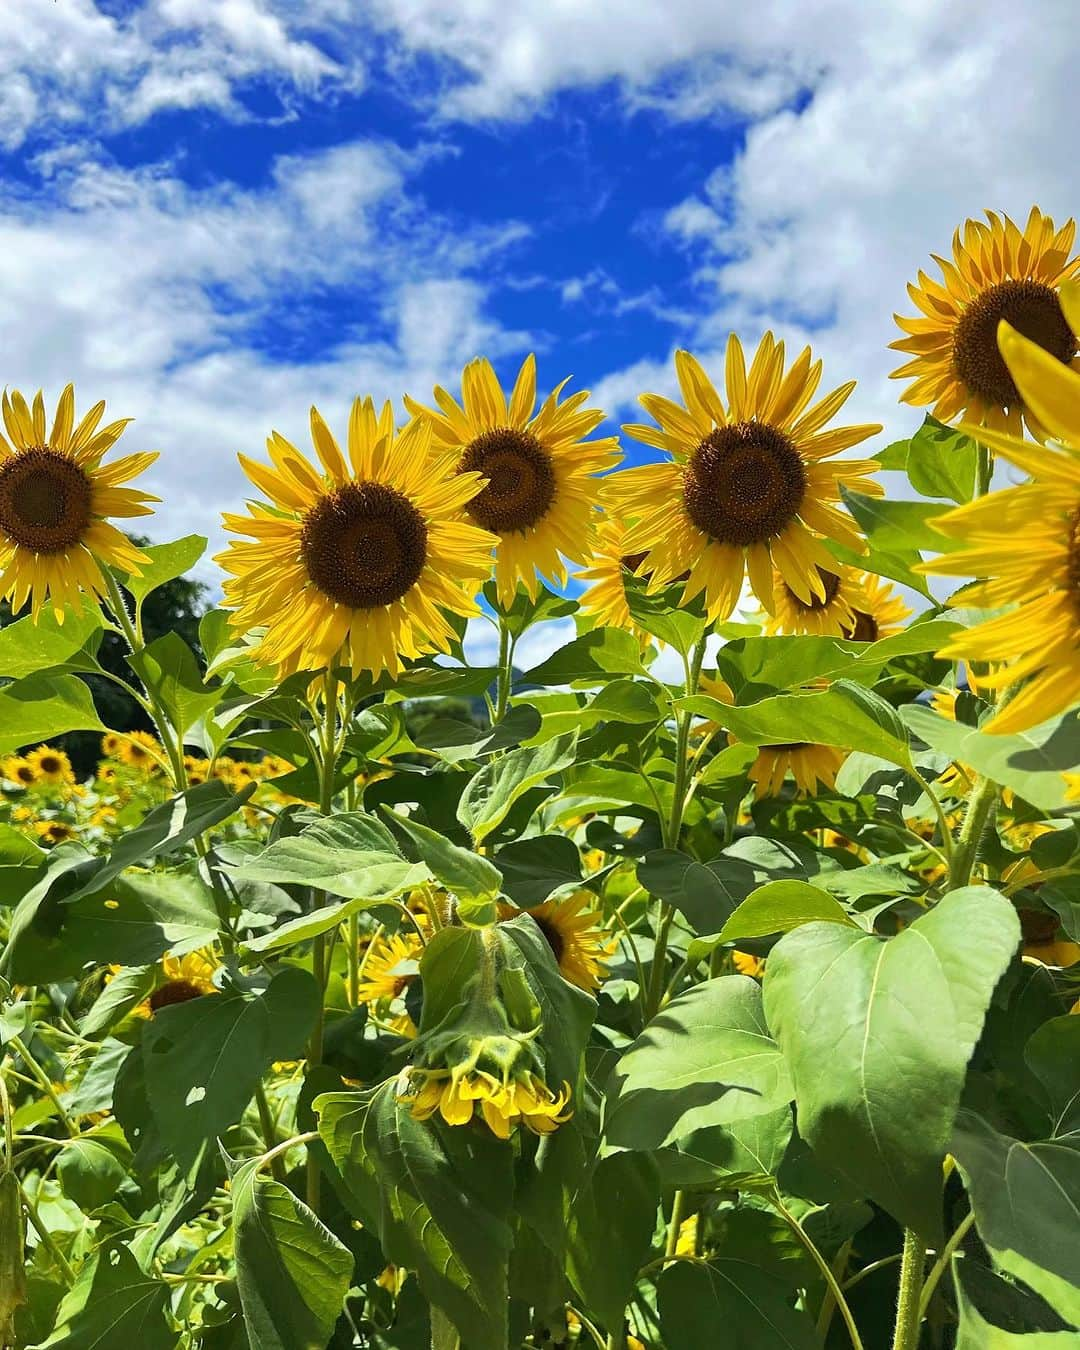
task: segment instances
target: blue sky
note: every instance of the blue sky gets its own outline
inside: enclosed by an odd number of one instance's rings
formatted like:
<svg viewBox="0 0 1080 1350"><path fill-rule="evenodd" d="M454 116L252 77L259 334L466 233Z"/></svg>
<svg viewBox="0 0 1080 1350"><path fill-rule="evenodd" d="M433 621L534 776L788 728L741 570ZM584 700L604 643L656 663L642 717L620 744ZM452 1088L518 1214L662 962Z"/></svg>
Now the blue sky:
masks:
<svg viewBox="0 0 1080 1350"><path fill-rule="evenodd" d="M452 384L468 358L486 352L506 376L534 349L545 388L571 373L618 422L633 419L637 392L672 387L672 351L686 344L719 373L726 334L734 327L750 345L770 326L793 345L812 340L831 384L858 378L850 419L886 422L880 445L918 424L888 380L893 310L909 308L903 288L966 216L990 207L1023 216L1033 202L1062 217L1080 209L1080 163L1073 148L1075 53L1080 26L1073 0L1043 0L1023 12L1002 0L907 0L881 7L850 0L707 5L697 0L93 0L6 0L0 12L0 330L6 384L56 395L73 378L80 407L104 396L113 415L135 417L123 444L162 451L150 479L166 503L150 525L159 538L195 530L220 538L217 516L245 495L235 452L259 453L271 426L304 444L311 402L340 425L353 394L428 397L434 380Z"/></svg>

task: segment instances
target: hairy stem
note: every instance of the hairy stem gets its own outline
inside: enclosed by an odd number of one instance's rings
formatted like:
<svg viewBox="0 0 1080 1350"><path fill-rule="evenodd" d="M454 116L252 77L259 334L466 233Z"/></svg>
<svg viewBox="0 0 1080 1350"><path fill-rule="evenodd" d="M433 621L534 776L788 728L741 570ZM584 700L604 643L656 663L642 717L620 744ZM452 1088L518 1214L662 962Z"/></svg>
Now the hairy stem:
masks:
<svg viewBox="0 0 1080 1350"><path fill-rule="evenodd" d="M979 844L998 797L998 785L982 775L977 775L953 854L949 874L950 889L957 889L969 883Z"/></svg>
<svg viewBox="0 0 1080 1350"><path fill-rule="evenodd" d="M892 1350L917 1350L921 1324L920 1299L922 1289L925 1255L925 1243L912 1229L906 1228L900 1274L895 1329Z"/></svg>

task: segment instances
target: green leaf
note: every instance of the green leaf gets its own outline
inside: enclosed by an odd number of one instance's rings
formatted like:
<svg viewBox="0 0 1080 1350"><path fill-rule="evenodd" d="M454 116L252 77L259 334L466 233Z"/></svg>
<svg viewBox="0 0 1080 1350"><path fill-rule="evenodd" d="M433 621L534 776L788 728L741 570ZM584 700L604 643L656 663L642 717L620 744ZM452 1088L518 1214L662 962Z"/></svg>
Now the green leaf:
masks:
<svg viewBox="0 0 1080 1350"><path fill-rule="evenodd" d="M506 845L493 856L502 874L504 892L517 905L527 908L540 904L558 891L583 885L580 854L575 843L564 835L545 834L514 841Z"/></svg>
<svg viewBox="0 0 1080 1350"><path fill-rule="evenodd" d="M126 1178L131 1161L131 1150L117 1125L113 1124L85 1133L65 1144L58 1156L57 1169L65 1194L88 1213L109 1201Z"/></svg>
<svg viewBox="0 0 1080 1350"><path fill-rule="evenodd" d="M703 1328L723 1328L724 1350L815 1350L820 1343L809 1315L790 1306L790 1294L786 1282L742 1260L714 1260L708 1265L673 1264L664 1271L658 1283L660 1321L667 1350L701 1350Z"/></svg>
<svg viewBox="0 0 1080 1350"><path fill-rule="evenodd" d="M785 1106L724 1126L712 1126L690 1132L654 1154L665 1182L676 1187L714 1185L718 1182L746 1187L776 1176L793 1133L793 1120L790 1106Z"/></svg>
<svg viewBox="0 0 1080 1350"><path fill-rule="evenodd" d="M813 681L843 679L871 684L892 659L939 650L960 626L951 621L935 620L916 624L896 634L866 645L827 636L797 635L746 638L726 645L717 653L718 675L729 685L737 704L746 705L774 695L777 690L801 688ZM695 710L696 699L683 702ZM714 718L712 710L703 714Z"/></svg>
<svg viewBox="0 0 1080 1350"><path fill-rule="evenodd" d="M532 788L539 786L572 764L574 759L575 736L562 737L538 747L526 747L512 751L484 766L467 784L458 805L457 818L469 831L477 845L500 825L518 799Z"/></svg>
<svg viewBox="0 0 1080 1350"><path fill-rule="evenodd" d="M1031 804L1047 811L1059 809L1065 802L1064 771L1071 770L1080 762L1080 718L1071 713L1024 732L1008 735L986 732L946 718L922 704L908 704L900 710L903 721L912 733L932 748L947 755L953 760L970 766L993 781L1010 788Z"/></svg>
<svg viewBox="0 0 1080 1350"><path fill-rule="evenodd" d="M486 1132L418 1122L395 1100L392 1082L366 1092L325 1094L316 1099L320 1134L342 1179L354 1213L377 1234L388 1261L415 1270L424 1295L451 1318L470 1350L507 1350L507 1270L511 1238L509 1219L513 1200L512 1149Z"/></svg>
<svg viewBox="0 0 1080 1350"><path fill-rule="evenodd" d="M1024 1048L1024 1058L1043 1089L1050 1119L1052 1136L1080 1131L1080 1017L1066 1014L1046 1021L1032 1035Z"/></svg>
<svg viewBox="0 0 1080 1350"><path fill-rule="evenodd" d="M79 1025L80 1034L89 1039L95 1039L106 1034L151 993L155 984L155 968L151 966L122 968L105 986Z"/></svg>
<svg viewBox="0 0 1080 1350"><path fill-rule="evenodd" d="M124 586L134 597L141 604L149 594L160 586L183 575L199 561L205 551L208 542L206 537L192 534L164 544L146 546L141 550L151 560L142 566L140 575L126 575L121 578Z"/></svg>
<svg viewBox="0 0 1080 1350"><path fill-rule="evenodd" d="M794 1077L800 1131L820 1159L931 1244L942 1241L941 1168L949 1144L968 1064L994 990L1020 942L1019 923L1013 906L996 891L975 885L950 894L896 937L887 940L837 924L807 924L785 935L769 954L764 981L765 1013Z"/></svg>
<svg viewBox="0 0 1080 1350"><path fill-rule="evenodd" d="M493 900L500 892L502 880L499 870L491 861L472 851L455 845L439 833L418 822L384 808L385 814L393 827L405 836L411 846L407 850L416 862L425 864L437 881L460 899Z"/></svg>
<svg viewBox="0 0 1080 1350"><path fill-rule="evenodd" d="M951 499L959 504L972 500L978 461L978 448L974 440L928 415L922 426L910 441L906 464L907 473L912 485L921 496Z"/></svg>
<svg viewBox="0 0 1080 1350"><path fill-rule="evenodd" d="M176 1350L178 1337L167 1324L165 1315L170 1293L168 1285L145 1276L129 1250L114 1240L99 1248L83 1265L75 1284L62 1299L53 1332L37 1350L103 1350L107 1347L137 1346L139 1350Z"/></svg>
<svg viewBox="0 0 1080 1350"><path fill-rule="evenodd" d="M618 1326L651 1247L659 1201L659 1185L655 1166L649 1157L626 1153L603 1158L574 1198L568 1226L568 1273L585 1306L595 1312L607 1326Z"/></svg>
<svg viewBox="0 0 1080 1350"><path fill-rule="evenodd" d="M686 656L703 635L708 625L704 617L672 603L672 596L663 592L649 596L643 583L627 574L623 583L629 610L635 625Z"/></svg>
<svg viewBox="0 0 1080 1350"><path fill-rule="evenodd" d="M965 1287L960 1272L965 1261L957 1255L952 1264L959 1316L959 1325L954 1350L1074 1350L1077 1334L1075 1328L1059 1331L1034 1331L1014 1332L988 1322L979 1311Z"/></svg>
<svg viewBox="0 0 1080 1350"><path fill-rule="evenodd" d="M541 727L541 716L535 708L526 704L513 706L504 718L494 727L478 727L475 723L446 718L437 718L426 724L417 735L416 744L422 748L434 750L444 762L453 763L484 757L505 749L515 747L535 736Z"/></svg>
<svg viewBox="0 0 1080 1350"><path fill-rule="evenodd" d="M60 937L80 965L89 961L136 966L151 964L169 951L187 952L216 940L219 922L210 888L193 872L130 872L115 879L105 888L63 905Z"/></svg>
<svg viewBox="0 0 1080 1350"><path fill-rule="evenodd" d="M60 675L48 676L38 674L19 680L0 690L0 754L6 754L75 730L105 731L95 708L89 686L76 675Z"/></svg>
<svg viewBox="0 0 1080 1350"><path fill-rule="evenodd" d="M542 583L534 600L520 584L510 605L507 609L500 605L497 588L492 580L483 587L484 597L495 612L503 617L505 626L513 638L517 639L532 625L539 622L568 617L577 611L579 605L573 598L556 594Z"/></svg>
<svg viewBox="0 0 1080 1350"><path fill-rule="evenodd" d="M653 1149L689 1132L712 1125L728 1124L778 1109L793 1097L792 1081L780 1050L769 1034L762 1009L761 989L755 980L735 974L705 982L674 998L649 1024L617 1064L609 1082L604 1134L610 1148Z"/></svg>
<svg viewBox="0 0 1080 1350"><path fill-rule="evenodd" d="M806 743L861 749L908 769L912 765L904 727L894 709L874 692L844 680L838 680L827 690L779 694L745 706L728 706L704 695L681 701L685 707L722 724L740 740L756 745Z"/></svg>
<svg viewBox="0 0 1080 1350"><path fill-rule="evenodd" d="M154 693L168 714L173 725L182 736L217 705L222 695L221 689L207 689L192 650L178 633L170 631L128 657L129 662L149 690Z"/></svg>
<svg viewBox="0 0 1080 1350"><path fill-rule="evenodd" d="M252 1159L232 1173L232 1200L237 1284L250 1344L262 1350L326 1350L349 1288L354 1265L352 1254L288 1188L276 1181L258 1174L260 1159Z"/></svg>
<svg viewBox="0 0 1080 1350"><path fill-rule="evenodd" d="M1000 1266L1031 1284L1030 1267L1042 1270L1074 1287L1072 1313L1080 1312L1080 1254L1075 1237L1080 1229L1080 1134L1029 1144L998 1132L974 1111L962 1110L959 1115L951 1146L969 1193L979 1234Z"/></svg>
<svg viewBox="0 0 1080 1350"><path fill-rule="evenodd" d="M935 529L932 522L947 510L941 503L927 503L871 496L850 491L841 485L842 498L855 520L875 549L888 553L902 553L913 550L941 553L962 547L962 542L945 535Z"/></svg>
<svg viewBox="0 0 1080 1350"><path fill-rule="evenodd" d="M240 880L312 886L349 899L387 899L423 883L431 874L423 863L410 863L403 857L388 829L377 818L359 813L344 813L314 822L296 835L275 840L260 853L234 869Z"/></svg>
<svg viewBox="0 0 1080 1350"><path fill-rule="evenodd" d="M620 629L605 627L586 632L559 649L543 662L528 672L524 678L529 684L547 686L576 683L585 685L603 683L616 676L645 676L639 642L631 633Z"/></svg>
<svg viewBox="0 0 1080 1350"><path fill-rule="evenodd" d="M148 1096L158 1130L169 1151L188 1173L198 1164L205 1145L241 1118L259 1080L272 1062L297 1057L302 1051L318 1005L319 991L311 974L293 966L279 970L261 992L213 994L159 1009L143 1030L142 1055Z"/></svg>
<svg viewBox="0 0 1080 1350"><path fill-rule="evenodd" d="M857 926L844 908L827 892L800 880L770 882L750 894L726 922L719 937L724 942L788 932L806 923L821 921Z"/></svg>
<svg viewBox="0 0 1080 1350"><path fill-rule="evenodd" d="M439 1025L453 1008L463 1002L483 965L482 939L477 932L464 927L448 926L435 933L424 949L419 965L424 991L420 1031L424 1033Z"/></svg>
<svg viewBox="0 0 1080 1350"><path fill-rule="evenodd" d="M36 621L31 615L0 628L0 676L20 680L37 672L63 665L76 655L102 626L101 616L96 608L88 606L80 617L68 610L61 624L52 609L45 610Z"/></svg>
<svg viewBox="0 0 1080 1350"><path fill-rule="evenodd" d="M531 739L531 744L538 744L575 731L584 732L606 723L646 725L654 724L665 715L661 693L657 686L625 678L614 678L590 698L569 692L530 695L542 715L542 727Z"/></svg>

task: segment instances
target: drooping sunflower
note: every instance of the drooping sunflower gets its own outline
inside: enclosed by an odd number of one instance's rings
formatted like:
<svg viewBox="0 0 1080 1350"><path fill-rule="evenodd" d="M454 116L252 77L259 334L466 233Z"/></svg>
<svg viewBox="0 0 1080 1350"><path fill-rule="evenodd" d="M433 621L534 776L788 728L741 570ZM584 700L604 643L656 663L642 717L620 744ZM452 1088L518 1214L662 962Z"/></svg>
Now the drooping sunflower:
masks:
<svg viewBox="0 0 1080 1350"><path fill-rule="evenodd" d="M549 900L523 911L508 905L500 905L500 918L511 919L526 911L540 929L552 952L564 979L589 993L597 990L606 972L606 965L617 945L602 931L600 914L588 907L592 897L589 892L579 891L565 898Z"/></svg>
<svg viewBox="0 0 1080 1350"><path fill-rule="evenodd" d="M267 441L272 468L239 456L248 477L270 498L270 504L249 502L249 515L225 515L226 528L255 541L233 540L217 560L230 575L223 588L237 631L263 630L254 654L283 673L322 669L339 660L359 672L399 674L403 659L448 649L455 633L445 614L464 616L480 613L474 597L489 569L494 536L461 518L466 505L484 486L477 472L449 473L445 460L431 454L431 424L418 420L398 434L389 402L378 414L370 397L352 405L348 431L348 463L318 410L311 409L311 434L321 467L316 467L275 431Z"/></svg>
<svg viewBox="0 0 1080 1350"><path fill-rule="evenodd" d="M425 1069L412 1066L398 1080L398 1098L409 1105L411 1115L418 1120L427 1120L437 1111L448 1125L465 1125L477 1114L498 1138L506 1140L519 1122L537 1135L550 1134L573 1114L569 1108L570 1084L564 1083L559 1091L552 1091L535 1072L521 1070L505 1076L476 1067L463 1070Z"/></svg>
<svg viewBox="0 0 1080 1350"><path fill-rule="evenodd" d="M479 473L486 481L482 491L469 497L465 510L476 525L499 536L494 573L499 601L505 607L511 603L520 581L532 599L538 594L541 575L560 585L567 581L563 557L582 564L590 557L599 515L597 476L618 461L618 438L587 439L606 416L600 409L586 407L589 391L580 391L559 402L566 380L555 388L536 412L536 362L531 354L522 364L508 400L489 361L477 357L463 370L461 404L440 386L433 390L438 409L421 405L406 395L405 406L414 417L431 425L436 452L451 454L458 474Z"/></svg>
<svg viewBox="0 0 1080 1350"><path fill-rule="evenodd" d="M1045 439L1046 427L1028 402L997 346L998 323L1003 319L1060 363L1075 363L1079 344L1062 311L1058 289L1080 270L1080 255L1070 259L1076 228L1073 219L1056 231L1053 220L1033 205L1023 233L1009 217L986 211L988 224L970 219L953 235L953 262L933 255L944 276L939 283L920 271L917 285L908 284L909 295L922 314L916 318L893 316L906 336L890 345L913 357L891 375L914 380L900 399L915 406L929 406L937 419L948 422L963 413L968 421L1020 435L1022 421L1039 440Z"/></svg>
<svg viewBox="0 0 1080 1350"><path fill-rule="evenodd" d="M39 390L30 408L19 391L4 394L0 406L8 438L0 435L0 594L17 612L29 601L35 619L50 603L58 622L62 622L67 605L81 615L83 594L99 599L106 591L102 565L136 573L147 558L108 519L148 515L158 498L125 485L157 459L156 452L135 453L104 466L102 460L131 419L118 420L98 430L105 406L101 401L74 426L74 387L69 384L61 394L51 429L47 432L43 395Z"/></svg>
<svg viewBox="0 0 1080 1350"><path fill-rule="evenodd" d="M62 750L43 744L26 754L26 762L34 769L36 782L57 786L69 786L75 784L75 777L70 760L66 753Z"/></svg>
<svg viewBox="0 0 1080 1350"><path fill-rule="evenodd" d="M836 747L805 743L760 745L757 756L749 770L749 778L755 785L755 799L779 796L786 777L789 772L795 781L798 796L816 796L822 789L829 790L834 786L837 774L847 754L845 750Z"/></svg>
<svg viewBox="0 0 1080 1350"><path fill-rule="evenodd" d="M676 370L685 406L651 393L639 399L659 425L630 424L625 433L670 455L668 461L623 470L610 479L612 509L627 526L623 547L630 553L644 552L643 571L649 574L652 592L686 575L681 604L703 593L709 619L726 619L737 605L745 575L766 611L774 610L774 566L791 589L808 605L814 593L824 599L825 587L818 569L837 566L819 536L826 535L859 552L865 546L853 523L838 507L841 484L863 493L878 494L882 489L868 476L878 468L875 460L830 460L882 429L876 423L822 430L856 387L851 381L808 408L820 381L821 365L805 347L785 375L785 345L766 332L747 372L740 340L732 333L726 351L726 404L699 363L685 350L675 353Z"/></svg>
<svg viewBox="0 0 1080 1350"><path fill-rule="evenodd" d="M1009 607L1007 612L970 628L959 630L939 654L945 657L996 663L995 670L978 678L981 689L1020 688L981 729L995 734L1022 731L1071 708L1080 698L1080 375L1006 325L1002 325L1001 349L1013 377L1037 419L1061 445L1040 447L987 429L964 428L987 443L1005 460L1031 475L1026 483L999 491L951 511L933 522L945 534L963 539L965 547L922 564L919 570L938 575L974 576L981 579L964 591L965 603L992 609Z"/></svg>

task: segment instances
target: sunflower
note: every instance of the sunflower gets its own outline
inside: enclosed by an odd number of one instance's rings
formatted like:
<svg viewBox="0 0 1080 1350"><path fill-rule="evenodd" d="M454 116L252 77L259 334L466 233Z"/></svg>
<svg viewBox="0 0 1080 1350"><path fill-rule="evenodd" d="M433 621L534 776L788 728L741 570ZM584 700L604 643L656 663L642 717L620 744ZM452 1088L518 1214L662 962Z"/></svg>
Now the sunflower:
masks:
<svg viewBox="0 0 1080 1350"><path fill-rule="evenodd" d="M824 600L825 588L819 569L835 569L835 561L818 535L826 535L861 553L865 545L848 517L837 509L841 485L872 495L881 488L866 476L879 466L872 460L827 461L882 429L876 423L822 431L856 386L851 381L807 409L820 381L821 365L805 347L785 376L785 348L766 332L747 374L741 343L733 333L728 341L726 367L726 406L700 364L687 351L676 352L675 365L685 407L652 393L639 400L660 426L634 424L623 427L627 434L669 454L667 461L625 470L611 477L610 498L627 528L623 546L629 554L642 552L652 593L687 574L680 603L687 604L703 591L709 620L728 618L738 602L746 574L756 595L769 613L774 609L774 565L793 592L808 605L815 594Z"/></svg>
<svg viewBox="0 0 1080 1350"><path fill-rule="evenodd" d="M553 1092L536 1073L524 1070L506 1077L475 1067L460 1072L443 1068L425 1069L412 1066L398 1079L397 1098L409 1105L410 1113L417 1120L427 1120L437 1112L448 1125L465 1125L478 1114L498 1138L508 1140L512 1130L519 1122L538 1136L551 1133L573 1113L568 1108L570 1085L566 1082L558 1092Z"/></svg>
<svg viewBox="0 0 1080 1350"><path fill-rule="evenodd" d="M400 673L403 659L448 649L455 632L445 613L462 616L480 613L474 597L489 569L493 536L460 518L465 506L483 487L480 475L470 472L453 475L430 454L430 424L417 421L397 434L389 402L378 415L370 398L353 402L348 429L349 465L318 410L311 408L311 434L321 467L316 468L275 431L267 441L272 468L239 456L247 475L272 503L250 502L248 516L225 515L225 527L256 542L233 540L217 560L231 575L223 588L236 630L263 629L254 654L283 673L322 669L339 659L354 671Z"/></svg>
<svg viewBox="0 0 1080 1350"><path fill-rule="evenodd" d="M964 590L965 603L990 609L1009 607L1008 612L957 633L938 655L1002 665L978 679L981 687L990 689L1027 682L981 729L996 734L1022 731L1069 709L1080 699L1080 375L1005 324L1001 327L1000 347L1014 379L1041 425L1063 443L1060 447L1038 446L986 429L964 428L993 447L1002 458L1031 475L1029 482L988 495L937 518L934 523L943 533L962 539L966 546L920 566L920 571L940 575L971 575L982 579Z"/></svg>
<svg viewBox="0 0 1080 1350"><path fill-rule="evenodd" d="M40 745L26 755L26 760L35 772L37 782L59 786L69 786L75 784L75 776L69 758L65 752L48 745Z"/></svg>
<svg viewBox="0 0 1080 1350"><path fill-rule="evenodd" d="M873 573L864 572L857 578L860 594L855 597L852 604L855 621L853 629L842 634L846 639L854 641L874 642L902 631L912 612L891 584Z"/></svg>
<svg viewBox="0 0 1080 1350"><path fill-rule="evenodd" d="M759 745L757 756L749 770L749 778L755 785L755 798L775 797L780 794L786 775L790 772L796 783L797 796L816 796L821 789L831 790L847 752L841 748L805 743Z"/></svg>
<svg viewBox="0 0 1080 1350"><path fill-rule="evenodd" d="M364 1003L377 1003L398 998L418 977L418 962L425 946L414 928L393 934L380 934L372 942L364 954L362 965L362 976L357 989L358 1001Z"/></svg>
<svg viewBox="0 0 1080 1350"><path fill-rule="evenodd" d="M130 767L150 772L159 767L163 751L160 744L153 735L145 731L136 730L124 734L118 752L118 756L122 762Z"/></svg>
<svg viewBox="0 0 1080 1350"><path fill-rule="evenodd" d="M105 405L101 401L74 427L74 391L70 383L61 394L51 430L47 433L43 395L38 391L31 409L18 391L2 395L2 414L9 440L0 435L0 595L17 612L29 601L35 619L50 602L58 622L62 622L67 604L81 615L83 593L100 598L107 590L101 564L136 573L147 558L106 517L135 517L152 513L149 503L160 499L123 485L145 470L157 457L156 453L137 453L103 466L101 461L131 419L124 419L97 430Z"/></svg>
<svg viewBox="0 0 1080 1350"><path fill-rule="evenodd" d="M465 509L475 524L499 537L494 574L500 605L509 606L521 582L532 599L538 594L541 574L561 586L568 577L561 556L583 564L590 556L599 515L597 475L618 462L618 438L586 439L605 418L602 410L585 407L590 394L582 390L559 403L565 380L552 391L536 413L536 362L532 354L523 362L508 401L489 361L477 357L462 372L462 404L437 385L433 393L438 409L423 406L406 396L405 407L416 418L431 425L435 450L451 454L458 474L479 473L486 481L482 491L470 495Z"/></svg>
<svg viewBox="0 0 1080 1350"><path fill-rule="evenodd" d="M765 966L765 958L761 957L735 949L732 953L732 964L737 973L756 978L760 978L763 974Z"/></svg>
<svg viewBox="0 0 1080 1350"><path fill-rule="evenodd" d="M500 919L511 919L526 911L540 929L552 952L564 979L589 993L597 990L606 972L605 967L616 946L604 933L601 927L601 915L587 907L592 897L587 891L579 891L564 899L550 900L524 911L505 904L499 906Z"/></svg>
<svg viewBox="0 0 1080 1350"><path fill-rule="evenodd" d="M112 759L118 757L124 742L123 737L120 733L109 731L101 739L101 752L104 757Z"/></svg>
<svg viewBox="0 0 1080 1350"><path fill-rule="evenodd" d="M204 948L179 956L165 956L161 963L162 982L151 994L146 1002L150 1013L157 1012L160 1008L218 992L213 978L220 964L211 952Z"/></svg>
<svg viewBox="0 0 1080 1350"><path fill-rule="evenodd" d="M1080 945L1063 936L1059 916L1051 910L1017 906L1023 940L1023 955L1044 965L1059 967L1070 967L1080 961Z"/></svg>
<svg viewBox="0 0 1080 1350"><path fill-rule="evenodd" d="M649 633L635 625L630 612L626 588L627 579L636 573L644 559L644 554L628 555L623 550L624 527L617 521L608 516L599 525L593 553L587 567L575 574L575 579L587 584L587 588L578 599L582 612L593 616L597 625L616 627L633 633L644 647L652 640Z"/></svg>
<svg viewBox="0 0 1080 1350"><path fill-rule="evenodd" d="M37 820L34 825L35 832L44 843L53 846L75 838L75 829L69 824L59 819Z"/></svg>
<svg viewBox="0 0 1080 1350"><path fill-rule="evenodd" d="M1020 387L997 345L998 323L1004 319L1059 363L1074 363L1079 345L1062 309L1057 289L1080 268L1080 256L1068 260L1076 233L1073 219L1056 232L1052 219L1033 206L1023 234L1009 217L987 211L988 225L970 218L953 237L953 263L934 255L943 275L943 285L920 271L918 285L909 284L908 293L922 315L912 318L894 316L906 336L892 343L892 348L911 354L912 359L892 373L892 378L914 378L901 400L915 406L932 406L933 416L948 422L964 412L967 420L1019 435L1022 421L1039 441L1045 438L1044 423Z"/></svg>
<svg viewBox="0 0 1080 1350"><path fill-rule="evenodd" d="M28 788L35 785L38 781L38 773L34 766L25 756L8 756L3 763L3 776L13 782L24 788Z"/></svg>

